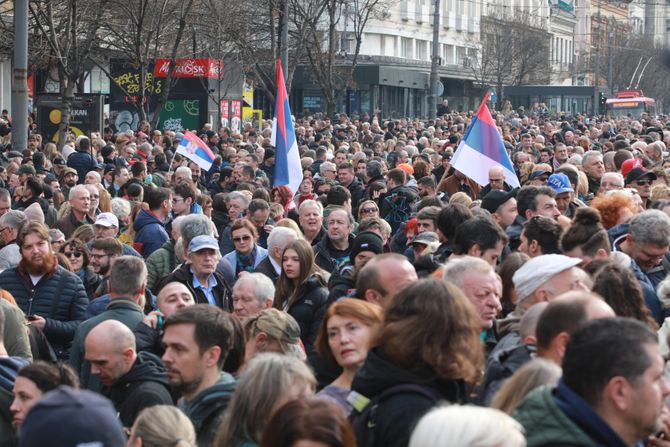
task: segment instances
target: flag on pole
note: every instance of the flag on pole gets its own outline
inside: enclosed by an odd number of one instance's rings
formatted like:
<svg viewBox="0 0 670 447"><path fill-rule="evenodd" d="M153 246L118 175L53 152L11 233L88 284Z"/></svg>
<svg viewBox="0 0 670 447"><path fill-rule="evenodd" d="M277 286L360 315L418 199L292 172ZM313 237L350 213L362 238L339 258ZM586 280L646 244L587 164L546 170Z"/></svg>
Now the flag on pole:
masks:
<svg viewBox="0 0 670 447"><path fill-rule="evenodd" d="M482 186L486 186L489 182L488 175L489 169L494 166L502 166L506 183L514 187L519 187L520 183L515 173L513 165L506 150L501 136L486 104L491 92L487 92L475 116L467 129L462 141L457 148L451 161L452 166Z"/></svg>
<svg viewBox="0 0 670 447"><path fill-rule="evenodd" d="M278 59L276 76L277 90L275 108L272 126L271 144L275 147L275 163L274 186L288 185L291 189L292 193L296 194L299 186L303 178L299 152L296 138L282 68L281 63Z"/></svg>
<svg viewBox="0 0 670 447"><path fill-rule="evenodd" d="M185 156L198 165L206 171L209 171L214 160L215 156L206 144L195 134L189 131L185 131L184 136L177 148L176 153Z"/></svg>

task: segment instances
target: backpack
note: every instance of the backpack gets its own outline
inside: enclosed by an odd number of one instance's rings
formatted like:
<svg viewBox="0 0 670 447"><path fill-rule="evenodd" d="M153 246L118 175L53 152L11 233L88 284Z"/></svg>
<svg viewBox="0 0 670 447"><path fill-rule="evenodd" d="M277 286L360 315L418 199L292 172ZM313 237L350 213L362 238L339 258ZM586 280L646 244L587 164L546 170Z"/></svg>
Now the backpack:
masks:
<svg viewBox="0 0 670 447"><path fill-rule="evenodd" d="M376 423L377 411L380 404L391 397L402 394L417 394L428 399L436 405L445 398L436 389L418 384L399 384L391 387L380 393L370 400L355 392L353 392L349 395L348 399L354 408L349 416L356 439L358 447L373 447L377 445L375 438Z"/></svg>

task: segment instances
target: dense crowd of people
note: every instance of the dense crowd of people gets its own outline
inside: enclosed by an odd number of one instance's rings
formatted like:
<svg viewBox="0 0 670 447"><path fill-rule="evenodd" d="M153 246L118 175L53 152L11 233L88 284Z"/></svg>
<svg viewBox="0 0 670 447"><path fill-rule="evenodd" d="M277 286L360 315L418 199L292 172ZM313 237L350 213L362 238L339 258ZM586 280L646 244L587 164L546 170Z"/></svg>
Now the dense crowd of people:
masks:
<svg viewBox="0 0 670 447"><path fill-rule="evenodd" d="M488 185L479 185L450 163L474 115L447 109L431 120L307 116L294 121L303 177L297 192L274 182L277 154L271 144L271 126L195 130L215 157L210 170L176 152L184 134L157 130L142 122L138 130L114 134L110 128L54 144L33 130L23 151L5 144L0 153L0 446L197 446L201 447L504 446L670 446L669 386L665 369L670 330L670 121L667 117L600 117L493 113L521 187L512 189L501 165L488 170Z"/></svg>

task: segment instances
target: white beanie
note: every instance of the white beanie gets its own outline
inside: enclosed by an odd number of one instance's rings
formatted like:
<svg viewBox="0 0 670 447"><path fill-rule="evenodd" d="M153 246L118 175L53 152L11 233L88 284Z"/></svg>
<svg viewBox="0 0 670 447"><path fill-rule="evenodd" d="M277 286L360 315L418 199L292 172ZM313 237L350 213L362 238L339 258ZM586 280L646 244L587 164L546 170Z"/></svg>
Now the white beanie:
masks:
<svg viewBox="0 0 670 447"><path fill-rule="evenodd" d="M581 263L582 259L574 258L559 254L550 254L536 257L529 260L512 276L517 297L522 300L528 297L542 285L548 281L554 276Z"/></svg>

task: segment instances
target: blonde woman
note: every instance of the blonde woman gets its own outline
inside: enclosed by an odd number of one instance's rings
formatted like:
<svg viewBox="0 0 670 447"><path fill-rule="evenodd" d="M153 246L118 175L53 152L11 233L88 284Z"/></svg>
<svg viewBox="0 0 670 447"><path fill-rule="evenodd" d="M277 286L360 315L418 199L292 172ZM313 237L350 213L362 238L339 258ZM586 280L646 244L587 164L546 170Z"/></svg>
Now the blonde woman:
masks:
<svg viewBox="0 0 670 447"><path fill-rule="evenodd" d="M157 405L151 407L145 408L139 415L131 429L127 447L161 447L165 446L176 447L196 447L196 437L193 425L188 417L180 410L176 407L164 405Z"/></svg>
<svg viewBox="0 0 670 447"><path fill-rule="evenodd" d="M257 446L260 441L261 435L267 423L276 411L285 404L291 401L308 398L314 393L316 381L309 367L297 358L273 353L264 353L258 355L251 360L248 367L239 379L235 393L227 409L213 445L217 447L250 447Z"/></svg>

